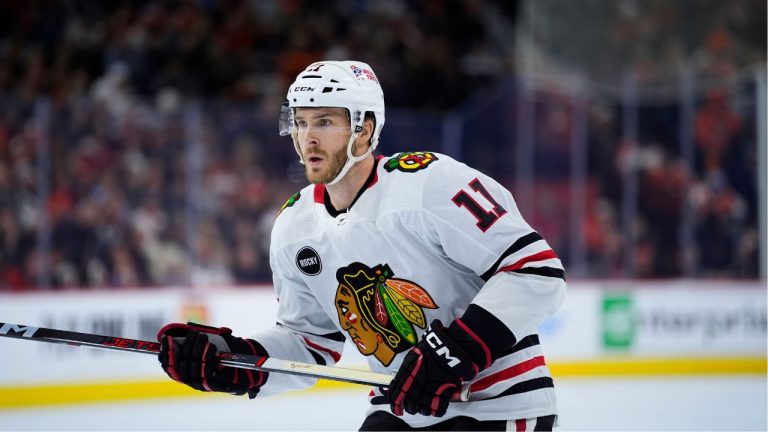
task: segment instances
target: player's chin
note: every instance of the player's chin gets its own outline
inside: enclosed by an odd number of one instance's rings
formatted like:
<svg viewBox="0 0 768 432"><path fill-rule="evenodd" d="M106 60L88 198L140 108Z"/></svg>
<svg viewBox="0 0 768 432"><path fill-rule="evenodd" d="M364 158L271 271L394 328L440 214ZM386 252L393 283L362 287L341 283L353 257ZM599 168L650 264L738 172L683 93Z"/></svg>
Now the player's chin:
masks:
<svg viewBox="0 0 768 432"><path fill-rule="evenodd" d="M329 179L327 174L324 170L313 168L307 168L305 172L308 181L313 184L321 184L330 182L333 178Z"/></svg>

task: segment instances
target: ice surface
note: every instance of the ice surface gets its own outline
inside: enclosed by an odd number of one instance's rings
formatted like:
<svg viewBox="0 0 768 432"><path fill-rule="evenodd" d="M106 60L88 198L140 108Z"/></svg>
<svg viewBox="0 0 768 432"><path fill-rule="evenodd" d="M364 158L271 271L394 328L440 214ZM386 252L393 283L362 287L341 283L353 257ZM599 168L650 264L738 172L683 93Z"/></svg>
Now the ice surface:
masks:
<svg viewBox="0 0 768 432"><path fill-rule="evenodd" d="M308 391L257 400L220 395L178 399L144 400L136 402L107 403L13 410L0 410L0 430L286 430L356 430L362 421L367 405L367 388L354 389ZM766 430L767 387L765 375L751 376L620 378L601 379L573 378L556 380L561 419L560 431L577 430Z"/></svg>

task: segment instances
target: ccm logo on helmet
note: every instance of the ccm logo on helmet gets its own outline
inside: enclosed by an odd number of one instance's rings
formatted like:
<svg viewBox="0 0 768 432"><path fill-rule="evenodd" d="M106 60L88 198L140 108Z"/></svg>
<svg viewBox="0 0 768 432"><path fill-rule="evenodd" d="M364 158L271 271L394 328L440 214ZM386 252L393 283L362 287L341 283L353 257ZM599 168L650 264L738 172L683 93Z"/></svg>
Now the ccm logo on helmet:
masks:
<svg viewBox="0 0 768 432"><path fill-rule="evenodd" d="M452 356L448 348L445 345L444 347L442 342L434 332L429 332L425 337L426 340L431 347L436 349L436 354L445 358L449 367L453 367L457 365L461 362L458 358Z"/></svg>
<svg viewBox="0 0 768 432"><path fill-rule="evenodd" d="M313 87L305 86L296 86L298 87L294 87L293 91L296 92L314 91L314 89Z"/></svg>

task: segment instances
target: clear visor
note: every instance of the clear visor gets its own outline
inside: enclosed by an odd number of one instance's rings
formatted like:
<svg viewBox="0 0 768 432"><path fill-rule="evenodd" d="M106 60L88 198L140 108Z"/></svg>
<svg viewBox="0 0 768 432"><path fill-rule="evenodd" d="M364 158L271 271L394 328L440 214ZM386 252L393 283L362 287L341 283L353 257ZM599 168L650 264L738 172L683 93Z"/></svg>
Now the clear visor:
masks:
<svg viewBox="0 0 768 432"><path fill-rule="evenodd" d="M333 135L349 135L351 132L351 128L348 115L345 109L344 116L335 115L332 113L324 113L327 115L321 115L322 111L318 114L314 115L310 115L305 118L301 115L298 123L294 115L294 110L290 108L288 103L284 102L281 106L279 120L279 132L280 136L286 136L291 135L295 131L300 134L306 131L307 128L312 128L315 132Z"/></svg>
<svg viewBox="0 0 768 432"><path fill-rule="evenodd" d="M279 124L279 136L286 136L291 135L291 132L294 126L293 115L293 110L289 106L288 102L283 102L280 107Z"/></svg>

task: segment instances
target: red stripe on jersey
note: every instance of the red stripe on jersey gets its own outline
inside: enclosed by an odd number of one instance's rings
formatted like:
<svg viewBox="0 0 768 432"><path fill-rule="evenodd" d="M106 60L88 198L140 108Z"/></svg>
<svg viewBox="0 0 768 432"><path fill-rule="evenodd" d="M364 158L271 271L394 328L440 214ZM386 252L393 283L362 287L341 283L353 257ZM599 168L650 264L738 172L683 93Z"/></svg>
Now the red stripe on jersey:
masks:
<svg viewBox="0 0 768 432"><path fill-rule="evenodd" d="M520 375L537 367L545 365L545 360L543 356L538 356L522 362L493 374L485 377L477 381L471 385L471 391L474 392L484 390L497 383Z"/></svg>
<svg viewBox="0 0 768 432"><path fill-rule="evenodd" d="M313 194L314 202L317 203L324 204L324 197L326 188L324 184L316 184L314 188Z"/></svg>
<svg viewBox="0 0 768 432"><path fill-rule="evenodd" d="M306 344L311 347L327 353L333 358L335 362L339 361L341 357L341 354L339 353L324 347L314 343L305 337L303 338Z"/></svg>
<svg viewBox="0 0 768 432"><path fill-rule="evenodd" d="M518 432L522 432L526 431L526 419L519 419L517 420L516 421L516 431Z"/></svg>
<svg viewBox="0 0 768 432"><path fill-rule="evenodd" d="M558 258L556 254L550 249L523 258L519 260L513 264L500 268L496 273L508 271L512 271L521 269L524 265L530 262L541 261L549 259Z"/></svg>

